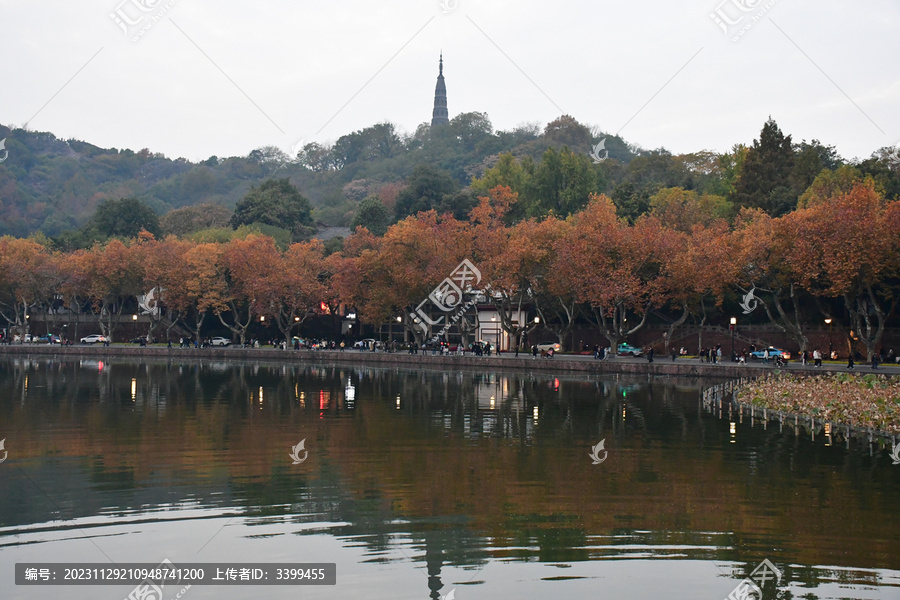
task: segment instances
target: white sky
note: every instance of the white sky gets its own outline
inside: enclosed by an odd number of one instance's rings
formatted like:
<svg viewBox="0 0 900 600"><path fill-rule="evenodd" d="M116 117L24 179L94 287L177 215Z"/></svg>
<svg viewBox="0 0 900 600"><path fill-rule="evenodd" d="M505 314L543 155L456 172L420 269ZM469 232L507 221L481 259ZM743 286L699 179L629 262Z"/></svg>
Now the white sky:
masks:
<svg viewBox="0 0 900 600"><path fill-rule="evenodd" d="M301 140L325 142L378 122L390 121L408 133L430 119L439 52L443 49L450 115L471 111L487 112L497 130L527 122L547 123L564 112L649 149L663 146L675 153L709 150L726 151L735 143L751 143L770 114L795 141L817 138L847 158L866 157L879 148L900 143L900 1L782 0L505 1L441 0L318 1L152 0L0 0L0 31L3 55L0 59L0 123L87 141L98 146L149 150L192 160L244 154L266 144L288 150ZM145 15L127 37L109 15L117 10L133 21ZM709 15L717 10L734 24L728 37ZM162 10L166 11L136 43L130 37ZM729 38L748 23L752 27L735 43Z"/></svg>

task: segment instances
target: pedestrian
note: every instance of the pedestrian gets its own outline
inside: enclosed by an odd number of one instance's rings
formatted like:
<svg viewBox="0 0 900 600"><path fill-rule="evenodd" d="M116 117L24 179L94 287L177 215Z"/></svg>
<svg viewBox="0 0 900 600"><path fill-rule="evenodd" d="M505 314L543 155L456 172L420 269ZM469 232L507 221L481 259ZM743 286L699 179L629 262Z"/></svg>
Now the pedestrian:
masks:
<svg viewBox="0 0 900 600"><path fill-rule="evenodd" d="M722 362L722 357L723 355L722 350L720 345L718 345L716 351L716 362L717 364Z"/></svg>
<svg viewBox="0 0 900 600"><path fill-rule="evenodd" d="M765 364L768 364L770 356L768 348L764 349L763 358Z"/></svg>
<svg viewBox="0 0 900 600"><path fill-rule="evenodd" d="M807 361L807 351L803 350L801 354L801 364L806 367Z"/></svg>
<svg viewBox="0 0 900 600"><path fill-rule="evenodd" d="M847 368L850 369L854 369L854 361L852 352L848 353L848 363Z"/></svg>
<svg viewBox="0 0 900 600"><path fill-rule="evenodd" d="M648 356L648 363L652 363L653 362L654 352L654 348L651 346L648 351L647 358Z"/></svg>
<svg viewBox="0 0 900 600"><path fill-rule="evenodd" d="M533 345L532 348L532 350L533 360L537 358L538 354L538 350L537 345Z"/></svg>
<svg viewBox="0 0 900 600"><path fill-rule="evenodd" d="M876 370L879 363L880 356L879 353L873 353L872 355L872 359L871 364L873 371L875 368Z"/></svg>

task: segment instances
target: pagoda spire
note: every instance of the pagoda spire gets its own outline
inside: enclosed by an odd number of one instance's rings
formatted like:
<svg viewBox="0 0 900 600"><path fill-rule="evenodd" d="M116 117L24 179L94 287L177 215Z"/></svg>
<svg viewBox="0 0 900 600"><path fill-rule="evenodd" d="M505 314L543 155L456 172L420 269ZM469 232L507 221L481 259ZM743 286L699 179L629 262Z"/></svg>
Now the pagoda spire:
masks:
<svg viewBox="0 0 900 600"><path fill-rule="evenodd" d="M436 84L433 113L431 124L433 126L449 123L447 104L447 96L446 87L443 74L443 68L442 51L439 62L439 73Z"/></svg>

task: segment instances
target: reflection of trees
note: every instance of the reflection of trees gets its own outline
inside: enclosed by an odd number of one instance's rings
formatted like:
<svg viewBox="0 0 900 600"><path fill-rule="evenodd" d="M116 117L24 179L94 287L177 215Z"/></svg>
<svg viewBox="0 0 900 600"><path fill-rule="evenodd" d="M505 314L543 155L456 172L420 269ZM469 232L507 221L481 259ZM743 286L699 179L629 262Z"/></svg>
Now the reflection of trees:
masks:
<svg viewBox="0 0 900 600"><path fill-rule="evenodd" d="M808 564L844 564L848 555L865 565L895 567L900 548L894 523L871 515L891 515L897 498L879 471L866 470L864 453L843 453L842 464L828 469L821 446L774 428L742 427L736 444L729 444L728 428L698 409L696 381L616 378L539 377L524 373L416 371L292 364L189 362L119 362L103 365L69 360L37 362L19 359L0 364L0 409L8 448L16 442L17 460L70 517L96 514L104 507L127 512L189 499L206 506L237 507L251 519L276 515L292 522L345 523L330 530L364 544L372 557L407 548L427 572L430 594L447 590L439 576L446 565L477 565L491 556L564 562L630 552L615 546L636 543L695 546L697 555L737 561L766 547L780 547L791 561ZM15 504L0 498L0 518L4 524L42 522L59 507L17 491ZM824 546L819 533L832 527L853 531L842 548ZM287 452L304 437L311 455L303 465L291 465ZM602 438L611 457L600 466L591 466L587 451ZM43 434L48 424L66 432L64 436ZM24 481L14 481L12 489L31 490ZM348 381L356 394L351 404L347 397Z"/></svg>

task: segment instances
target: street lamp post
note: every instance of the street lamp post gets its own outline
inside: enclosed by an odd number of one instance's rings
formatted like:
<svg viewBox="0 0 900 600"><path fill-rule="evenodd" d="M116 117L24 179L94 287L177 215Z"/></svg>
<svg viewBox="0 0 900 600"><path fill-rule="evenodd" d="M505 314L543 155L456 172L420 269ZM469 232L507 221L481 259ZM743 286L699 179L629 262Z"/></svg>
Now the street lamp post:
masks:
<svg viewBox="0 0 900 600"><path fill-rule="evenodd" d="M833 319L829 317L823 321L829 326L829 349L828 358L831 359L833 350L832 339L832 330L831 326Z"/></svg>
<svg viewBox="0 0 900 600"><path fill-rule="evenodd" d="M737 322L736 317L730 317L731 339L731 359L733 363L735 360L735 346L734 342L735 330Z"/></svg>

